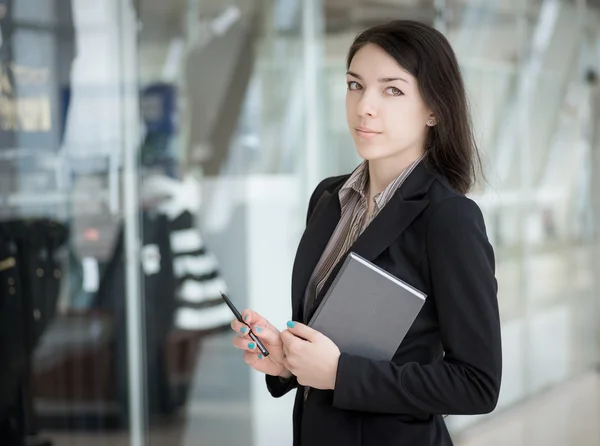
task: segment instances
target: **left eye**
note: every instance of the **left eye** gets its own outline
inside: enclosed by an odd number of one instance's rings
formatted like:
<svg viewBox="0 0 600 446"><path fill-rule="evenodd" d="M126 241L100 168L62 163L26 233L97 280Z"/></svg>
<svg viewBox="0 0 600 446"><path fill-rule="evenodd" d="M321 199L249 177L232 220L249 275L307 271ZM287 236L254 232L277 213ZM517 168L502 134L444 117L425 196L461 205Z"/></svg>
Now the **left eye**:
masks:
<svg viewBox="0 0 600 446"><path fill-rule="evenodd" d="M390 87L386 89L386 92L394 96L399 96L403 94L398 88L394 87Z"/></svg>

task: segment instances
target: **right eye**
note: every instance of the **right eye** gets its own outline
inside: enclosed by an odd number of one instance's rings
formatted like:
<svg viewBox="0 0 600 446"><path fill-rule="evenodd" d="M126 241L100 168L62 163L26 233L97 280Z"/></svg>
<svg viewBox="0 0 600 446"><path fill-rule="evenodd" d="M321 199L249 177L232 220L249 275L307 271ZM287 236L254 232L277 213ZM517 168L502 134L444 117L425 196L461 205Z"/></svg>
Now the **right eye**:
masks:
<svg viewBox="0 0 600 446"><path fill-rule="evenodd" d="M350 90L358 90L362 88L360 84L358 82L354 81L350 81L347 83L349 91Z"/></svg>

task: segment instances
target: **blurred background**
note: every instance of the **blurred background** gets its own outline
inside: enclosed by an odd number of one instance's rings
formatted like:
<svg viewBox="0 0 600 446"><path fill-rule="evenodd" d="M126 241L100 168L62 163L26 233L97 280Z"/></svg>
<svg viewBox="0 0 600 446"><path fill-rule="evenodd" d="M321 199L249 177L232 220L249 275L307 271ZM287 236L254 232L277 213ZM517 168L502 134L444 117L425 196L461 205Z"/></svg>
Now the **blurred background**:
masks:
<svg viewBox="0 0 600 446"><path fill-rule="evenodd" d="M482 207L496 252L503 334L504 376L498 409L488 416L446 418L457 445L591 446L600 444L599 323L600 131L600 0L0 0L0 437L1 446L157 445L246 446L290 445L292 394L276 401L267 394L262 377L246 368L240 353L231 347L230 314L217 295L221 289L241 308L253 307L282 329L290 315L290 268L304 224L309 195L322 177L351 171L359 162L345 124L345 52L360 29L396 18L416 19L435 26L450 38L462 67L487 176L470 195Z"/></svg>

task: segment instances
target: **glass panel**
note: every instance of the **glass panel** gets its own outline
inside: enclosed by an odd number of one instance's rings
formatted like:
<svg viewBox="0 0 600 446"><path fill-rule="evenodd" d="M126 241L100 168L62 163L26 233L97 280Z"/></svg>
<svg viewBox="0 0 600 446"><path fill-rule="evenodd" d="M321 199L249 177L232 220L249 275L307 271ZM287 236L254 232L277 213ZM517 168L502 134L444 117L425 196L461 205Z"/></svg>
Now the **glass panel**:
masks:
<svg viewBox="0 0 600 446"><path fill-rule="evenodd" d="M592 188L589 179L589 136L585 130L589 121L589 91L582 74L590 58L583 53L584 36L580 31L585 11L576 3L532 1L510 5L475 2L462 2L463 15L474 19L450 27L449 35L461 61L471 98L476 130L487 165L488 185L483 184L471 196L482 205L496 251L500 301L504 336L504 376L499 408L506 408L590 369L593 361L583 358L595 349L597 322L586 314L595 314L592 302L594 294L592 248L589 228L590 208L586 201ZM455 431L475 422L477 418L459 417L449 420ZM467 42L480 42L477 51Z"/></svg>
<svg viewBox="0 0 600 446"><path fill-rule="evenodd" d="M146 318L145 353L147 357L149 433L151 442L193 445L287 444L291 435L291 399L275 400L267 394L264 377L252 373L244 363L242 353L232 347L231 314L218 293L223 290L241 310L251 306L282 327L289 317L289 282L293 257L304 223L306 207L301 195L305 180L304 153L307 104L303 38L303 1L226 1L189 0L180 2L140 1L138 12L141 22L139 70L142 118L141 185L143 228L142 263L148 262L144 274Z"/></svg>
<svg viewBox="0 0 600 446"><path fill-rule="evenodd" d="M127 442L131 432L141 432L139 418L129 416L129 394L144 377L139 377L130 386L127 354L128 330L126 291L137 274L126 268L125 253L135 239L125 234L124 226L137 227L137 210L128 214L125 205L132 203L132 194L123 187L124 179L132 177L131 164L123 163L124 155L131 154L132 130L136 134L137 116L128 87L136 60L124 57L136 41L134 22L129 5L115 0L92 3L80 0L0 1L0 197L2 201L0 229L0 349L0 443L4 445L43 444L46 438L57 444L88 444L117 430ZM133 266L136 258L128 256Z"/></svg>

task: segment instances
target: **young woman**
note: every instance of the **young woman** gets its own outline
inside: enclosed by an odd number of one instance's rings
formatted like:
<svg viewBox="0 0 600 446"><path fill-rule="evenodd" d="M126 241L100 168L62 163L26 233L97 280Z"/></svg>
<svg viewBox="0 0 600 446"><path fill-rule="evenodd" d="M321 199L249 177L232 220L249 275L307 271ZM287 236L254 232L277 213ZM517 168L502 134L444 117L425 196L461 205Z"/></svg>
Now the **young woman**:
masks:
<svg viewBox="0 0 600 446"><path fill-rule="evenodd" d="M272 354L264 358L245 334L243 323L231 322L238 335L233 344L243 350L247 365L265 374L269 392L277 398L297 388L293 418L295 446L447 446L453 444L443 418L445 414L479 414L491 412L496 407L501 381L501 341L494 256L479 207L464 195L474 183L478 159L461 73L450 44L436 29L412 21L396 21L366 30L356 38L348 53L346 113L349 129L363 162L351 174L325 179L316 187L308 206L307 227L298 247L292 277L292 320L282 333L256 312L248 310L243 315ZM427 294L427 301L391 361L378 361L341 352L329 338L305 325L326 293L347 254L353 251Z"/></svg>

